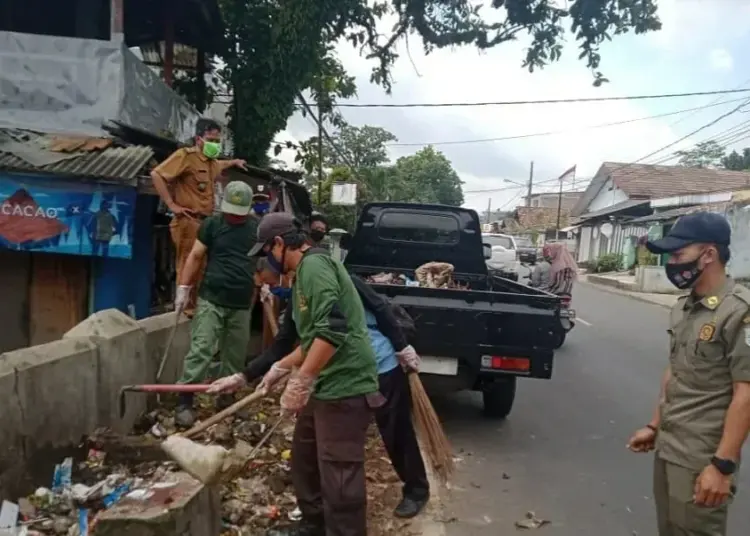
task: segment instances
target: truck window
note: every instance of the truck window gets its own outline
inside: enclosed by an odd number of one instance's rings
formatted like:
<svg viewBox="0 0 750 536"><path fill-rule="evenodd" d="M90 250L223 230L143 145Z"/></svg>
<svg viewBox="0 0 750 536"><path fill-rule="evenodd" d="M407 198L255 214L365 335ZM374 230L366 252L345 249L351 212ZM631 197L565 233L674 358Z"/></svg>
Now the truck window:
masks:
<svg viewBox="0 0 750 536"><path fill-rule="evenodd" d="M484 235L486 236L482 236L482 242L490 245L491 246L501 246L505 248L510 250L514 249L513 242L509 237L501 236L488 236Z"/></svg>
<svg viewBox="0 0 750 536"><path fill-rule="evenodd" d="M382 214L377 226L379 239L386 240L451 245L458 243L460 234L459 222L455 217L432 214L410 212L388 211Z"/></svg>

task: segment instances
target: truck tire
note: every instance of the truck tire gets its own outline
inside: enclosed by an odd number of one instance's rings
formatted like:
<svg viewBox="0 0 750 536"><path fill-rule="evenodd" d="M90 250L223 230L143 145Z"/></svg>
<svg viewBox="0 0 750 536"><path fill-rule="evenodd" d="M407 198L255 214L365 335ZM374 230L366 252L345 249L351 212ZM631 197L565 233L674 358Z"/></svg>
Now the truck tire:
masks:
<svg viewBox="0 0 750 536"><path fill-rule="evenodd" d="M561 331L556 332L554 335L554 343L553 348L556 350L561 348L565 342L566 338L567 332L561 330Z"/></svg>
<svg viewBox="0 0 750 536"><path fill-rule="evenodd" d="M483 412L486 417L494 419L504 419L509 415L513 407L516 391L516 377L507 377L509 378L498 379L484 388L483 393Z"/></svg>

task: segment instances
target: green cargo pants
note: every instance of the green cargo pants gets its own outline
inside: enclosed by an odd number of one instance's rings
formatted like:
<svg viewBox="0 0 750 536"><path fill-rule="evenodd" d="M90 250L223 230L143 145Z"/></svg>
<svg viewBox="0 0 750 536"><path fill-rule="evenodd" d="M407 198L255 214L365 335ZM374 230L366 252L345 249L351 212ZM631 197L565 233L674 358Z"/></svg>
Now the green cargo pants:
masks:
<svg viewBox="0 0 750 536"><path fill-rule="evenodd" d="M206 380L217 345L221 362L218 374L218 378L242 371L244 368L250 333L251 310L247 309L233 309L219 306L199 297L196 311L192 320L190 349L185 358L183 373L179 383L184 384L202 383Z"/></svg>
<svg viewBox="0 0 750 536"><path fill-rule="evenodd" d="M656 455L654 469L654 494L656 506L659 536L726 536L728 503L716 508L709 508L696 505L693 501L694 488L699 472L676 465L661 459Z"/></svg>

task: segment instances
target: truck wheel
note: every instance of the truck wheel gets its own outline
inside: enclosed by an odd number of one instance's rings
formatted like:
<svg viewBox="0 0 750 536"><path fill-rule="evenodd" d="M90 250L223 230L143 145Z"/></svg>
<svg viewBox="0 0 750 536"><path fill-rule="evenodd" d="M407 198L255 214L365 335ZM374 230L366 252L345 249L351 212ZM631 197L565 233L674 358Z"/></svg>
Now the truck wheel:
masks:
<svg viewBox="0 0 750 536"><path fill-rule="evenodd" d="M486 417L497 419L504 419L509 415L512 409L516 392L516 377L510 377L508 378L498 379L484 388L483 393L483 412Z"/></svg>
<svg viewBox="0 0 750 536"><path fill-rule="evenodd" d="M567 333L564 331L559 331L554 334L554 343L553 347L555 350L561 348L565 342Z"/></svg>

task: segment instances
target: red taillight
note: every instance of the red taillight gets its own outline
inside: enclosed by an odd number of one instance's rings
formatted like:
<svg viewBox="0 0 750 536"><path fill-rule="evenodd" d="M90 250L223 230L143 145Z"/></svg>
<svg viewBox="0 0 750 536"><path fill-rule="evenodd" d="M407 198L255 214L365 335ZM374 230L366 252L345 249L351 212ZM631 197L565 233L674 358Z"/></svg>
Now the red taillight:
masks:
<svg viewBox="0 0 750 536"><path fill-rule="evenodd" d="M526 358L510 357L492 356L491 361L491 368L494 369L511 370L515 371L528 372L530 369L530 361Z"/></svg>

